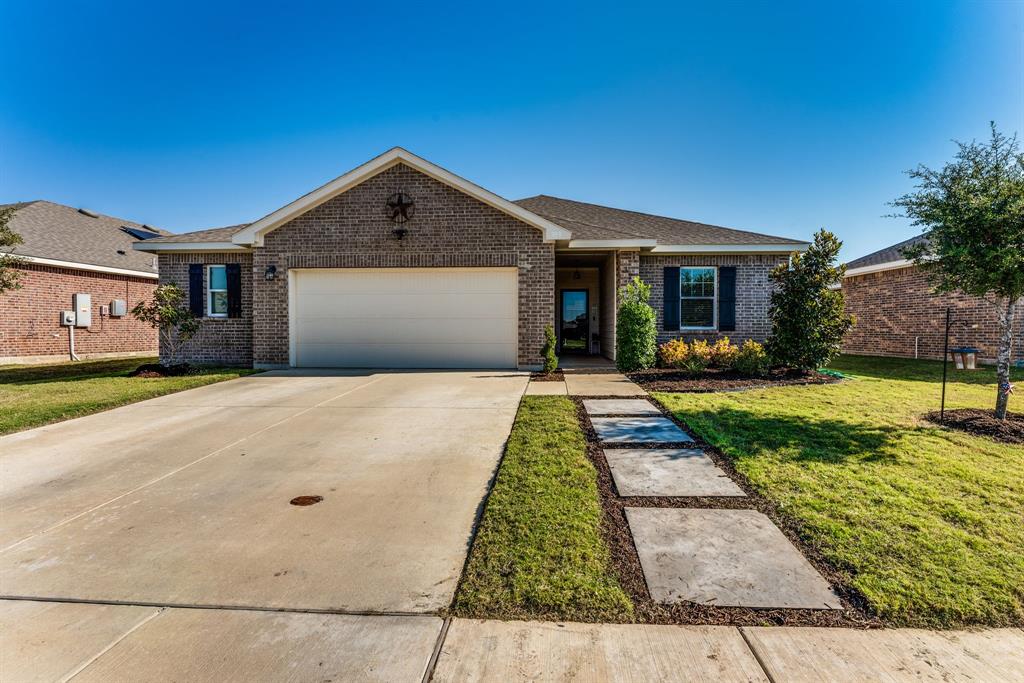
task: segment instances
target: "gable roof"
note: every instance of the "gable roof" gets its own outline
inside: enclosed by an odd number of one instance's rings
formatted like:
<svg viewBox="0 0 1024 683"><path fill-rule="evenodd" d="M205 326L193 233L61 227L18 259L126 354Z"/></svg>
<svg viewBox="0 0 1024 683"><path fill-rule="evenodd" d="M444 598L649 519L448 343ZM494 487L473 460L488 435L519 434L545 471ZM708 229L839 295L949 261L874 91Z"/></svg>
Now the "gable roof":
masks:
<svg viewBox="0 0 1024 683"><path fill-rule="evenodd" d="M134 250L133 245L137 238L123 229L143 230L163 236L171 234L166 231L139 223L42 200L1 205L0 208L14 207L15 211L9 223L10 228L23 239L23 243L15 246L10 252L31 262L109 272L121 272L155 278L157 271L153 256Z"/></svg>
<svg viewBox="0 0 1024 683"><path fill-rule="evenodd" d="M747 231L643 213L543 195L518 200L515 203L568 228L572 233L572 242L602 240L627 240L651 241L652 252L667 251L674 247L712 247L726 250L755 248L793 250L806 247L807 242Z"/></svg>
<svg viewBox="0 0 1024 683"><path fill-rule="evenodd" d="M872 266L876 266L884 264L889 264L907 261L903 253L903 249L925 242L927 238L923 235L919 235L909 239L853 260L846 264L849 270Z"/></svg>
<svg viewBox="0 0 1024 683"><path fill-rule="evenodd" d="M261 245L264 235L296 217L374 176L398 164L404 164L430 177L541 230L546 241L568 239L570 235L564 228L549 221L400 147L396 147L331 181L242 229L233 235L232 242L241 245Z"/></svg>

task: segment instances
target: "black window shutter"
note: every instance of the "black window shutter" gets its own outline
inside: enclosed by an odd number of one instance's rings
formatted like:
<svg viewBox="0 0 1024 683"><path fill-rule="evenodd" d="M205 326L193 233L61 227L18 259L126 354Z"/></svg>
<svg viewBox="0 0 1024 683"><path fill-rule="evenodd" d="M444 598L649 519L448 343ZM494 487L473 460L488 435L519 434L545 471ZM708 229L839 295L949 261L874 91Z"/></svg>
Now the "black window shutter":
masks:
<svg viewBox="0 0 1024 683"><path fill-rule="evenodd" d="M680 272L678 267L664 267L664 295L663 318L663 330L677 331L680 329Z"/></svg>
<svg viewBox="0 0 1024 683"><path fill-rule="evenodd" d="M718 319L720 331L735 331L736 327L736 267L719 267L719 308Z"/></svg>
<svg viewBox="0 0 1024 683"><path fill-rule="evenodd" d="M194 316L201 317L204 315L204 303L203 270L204 268L202 264L189 264L189 297L190 309Z"/></svg>
<svg viewBox="0 0 1024 683"><path fill-rule="evenodd" d="M229 318L237 318L241 317L242 310L241 297L241 271L240 264L226 264L227 295L227 313Z"/></svg>

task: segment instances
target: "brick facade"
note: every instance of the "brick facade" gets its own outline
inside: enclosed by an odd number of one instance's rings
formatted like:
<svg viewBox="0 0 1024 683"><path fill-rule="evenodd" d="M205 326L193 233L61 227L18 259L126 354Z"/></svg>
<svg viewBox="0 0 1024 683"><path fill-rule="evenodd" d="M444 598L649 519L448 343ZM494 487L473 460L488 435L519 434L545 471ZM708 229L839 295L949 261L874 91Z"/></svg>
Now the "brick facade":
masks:
<svg viewBox="0 0 1024 683"><path fill-rule="evenodd" d="M250 367L252 363L253 320L252 316L254 271L252 254L245 252L227 252L223 253L185 253L159 254L160 284L174 283L189 293L189 265L195 263L206 265L216 265L234 263L241 264L241 284L242 314L240 318L204 317L199 333L186 343L180 353L180 359L192 363ZM204 293L208 283L208 274L204 267ZM166 349L161 349L161 356L166 359Z"/></svg>
<svg viewBox="0 0 1024 683"><path fill-rule="evenodd" d="M539 366L544 327L554 323L554 245L544 243L541 231L400 163L323 203L266 235L263 247L255 247L250 254L160 255L161 281L173 281L188 289L188 263L243 263L242 319L213 319L185 350L188 361L278 367L289 365L288 269L293 268L509 267L518 267L519 365L526 367ZM400 189L415 199L415 217L405 225L409 232L399 241L383 210L389 196ZM268 282L263 274L270 264L276 267L276 278Z"/></svg>
<svg viewBox="0 0 1024 683"><path fill-rule="evenodd" d="M0 318L0 363L38 361L58 361L69 359L69 333L67 328L60 325L60 312L73 309L72 296L76 293L91 294L93 324L88 328L75 328L75 353L82 358L124 355L142 355L155 354L157 350L157 334L151 327L137 321L129 314L119 318L100 314L100 306L108 306L113 299L125 299L128 311L137 303L150 297L156 284L156 280L128 275L111 274L33 264L21 264L21 288L0 295L3 314Z"/></svg>
<svg viewBox="0 0 1024 683"><path fill-rule="evenodd" d="M639 256L640 278L652 286L650 302L657 315L658 344L681 336L688 340L705 339L711 341L727 335L736 344L748 339L764 342L770 332L769 316L771 285L769 274L772 269L788 259L787 255L769 254L705 255ZM668 331L663 329L664 308L664 267L700 267L723 266L736 266L736 330L731 332L705 331Z"/></svg>
<svg viewBox="0 0 1024 683"><path fill-rule="evenodd" d="M927 277L914 266L845 278L843 284L847 312L856 316L857 322L844 341L843 351L851 354L942 359L946 308L952 306L954 320L964 322L967 327L957 324L951 328L950 346L972 346L979 349L981 361L994 363L998 344L998 321L994 306L984 301L961 294L933 295ZM1024 311L1019 304L1015 319L1013 360L1024 360Z"/></svg>

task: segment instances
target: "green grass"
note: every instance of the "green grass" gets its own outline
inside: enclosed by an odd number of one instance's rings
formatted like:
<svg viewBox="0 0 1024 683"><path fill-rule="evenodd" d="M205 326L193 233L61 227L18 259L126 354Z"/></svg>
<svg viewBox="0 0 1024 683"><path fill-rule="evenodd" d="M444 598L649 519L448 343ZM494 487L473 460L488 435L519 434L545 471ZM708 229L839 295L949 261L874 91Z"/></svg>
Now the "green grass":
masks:
<svg viewBox="0 0 1024 683"><path fill-rule="evenodd" d="M838 385L776 388L739 393L654 395L701 436L728 454L756 489L779 504L784 512L800 524L804 537L844 573L882 618L893 624L949 627L970 624L1004 625L1024 623L1024 448L937 427L918 418L939 406L942 363L852 356L841 358L831 367L853 377ZM951 370L946 407L993 408L995 397L994 372L989 368L973 372Z"/></svg>
<svg viewBox="0 0 1024 683"><path fill-rule="evenodd" d="M453 606L454 613L463 617L542 618L587 621L622 621L632 619L633 605L618 583L610 566L609 551L601 536L601 512L596 481L596 472L586 454L584 436L579 426L573 402L564 397L527 396L523 399L498 473L477 532L464 575Z"/></svg>
<svg viewBox="0 0 1024 683"><path fill-rule="evenodd" d="M204 368L197 374L179 377L157 378L131 378L126 374L143 363L156 362L156 358L126 358L35 366L14 365L0 367L0 434L6 434L88 414L170 393L239 377L254 372L246 369Z"/></svg>

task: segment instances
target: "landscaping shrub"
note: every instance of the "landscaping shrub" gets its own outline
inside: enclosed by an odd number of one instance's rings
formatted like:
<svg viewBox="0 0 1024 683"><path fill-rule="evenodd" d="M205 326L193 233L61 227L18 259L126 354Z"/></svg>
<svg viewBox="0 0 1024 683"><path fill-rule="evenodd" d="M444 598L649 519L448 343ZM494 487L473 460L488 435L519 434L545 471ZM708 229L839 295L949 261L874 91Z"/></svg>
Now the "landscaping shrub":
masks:
<svg viewBox="0 0 1024 683"><path fill-rule="evenodd" d="M738 350L733 362L734 369L743 374L753 376L760 376L766 374L768 367L768 358L763 346L759 343L753 340L747 339Z"/></svg>
<svg viewBox="0 0 1024 683"><path fill-rule="evenodd" d="M735 345L731 343L727 336L717 340L710 348L711 362L711 366L722 369L732 369L739 350Z"/></svg>
<svg viewBox="0 0 1024 683"><path fill-rule="evenodd" d="M844 298L840 286L846 267L835 263L842 243L831 233L823 229L816 233L813 242L806 252L792 254L789 264L784 263L773 269L770 276L775 286L771 299L770 315L772 327L766 350L773 364L809 371L825 366L839 354L842 339L853 323L853 318L844 312Z"/></svg>
<svg viewBox="0 0 1024 683"><path fill-rule="evenodd" d="M686 355L682 363L682 369L692 375L698 375L705 371L712 362L712 348L706 340L695 340L689 344Z"/></svg>
<svg viewBox="0 0 1024 683"><path fill-rule="evenodd" d="M543 372L550 373L557 369L559 360L555 352L557 342L553 327L549 325L545 328L544 337L544 343L542 347L543 363Z"/></svg>
<svg viewBox="0 0 1024 683"><path fill-rule="evenodd" d="M688 346L683 338L676 338L662 344L659 348L659 354L662 366L666 367L681 368L684 360L688 351Z"/></svg>
<svg viewBox="0 0 1024 683"><path fill-rule="evenodd" d="M629 372L649 368L655 364L656 356L656 336L655 313L648 303L651 288L638 277L634 277L632 282L619 290L620 301L616 327L616 365L620 371Z"/></svg>

